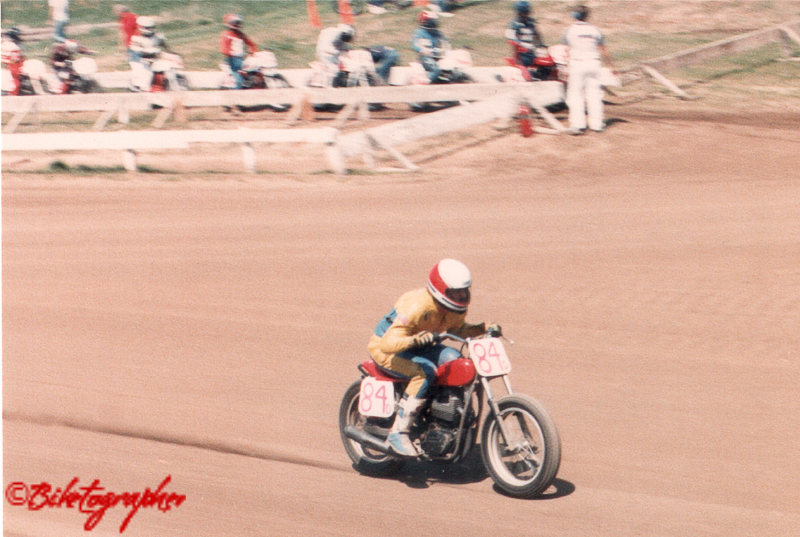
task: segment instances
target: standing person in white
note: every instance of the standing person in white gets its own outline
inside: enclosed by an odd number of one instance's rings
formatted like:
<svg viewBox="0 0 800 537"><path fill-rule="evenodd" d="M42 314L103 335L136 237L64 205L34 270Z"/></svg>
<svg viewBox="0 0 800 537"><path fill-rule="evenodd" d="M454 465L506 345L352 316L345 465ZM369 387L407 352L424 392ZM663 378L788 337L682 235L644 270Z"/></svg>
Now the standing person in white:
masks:
<svg viewBox="0 0 800 537"><path fill-rule="evenodd" d="M48 0L48 4L50 9L50 15L54 30L53 35L54 40L58 42L63 42L67 40L64 30L69 21L69 0Z"/></svg>
<svg viewBox="0 0 800 537"><path fill-rule="evenodd" d="M610 67L611 61L604 44L604 37L600 30L587 22L589 10L586 6L580 5L571 14L576 20L564 33L562 43L568 47L569 57L568 80L566 102L569 109L570 133L581 134L586 131L588 114L588 126L592 131L601 132L604 128L603 91L600 80L602 66L601 57Z"/></svg>

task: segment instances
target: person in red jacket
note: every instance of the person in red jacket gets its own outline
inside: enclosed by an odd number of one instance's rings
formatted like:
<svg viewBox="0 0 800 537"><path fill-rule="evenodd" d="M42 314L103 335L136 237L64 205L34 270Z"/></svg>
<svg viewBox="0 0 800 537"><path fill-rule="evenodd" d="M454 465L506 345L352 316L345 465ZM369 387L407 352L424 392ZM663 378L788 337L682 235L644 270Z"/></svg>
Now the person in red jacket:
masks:
<svg viewBox="0 0 800 537"><path fill-rule="evenodd" d="M119 35L120 43L126 50L129 61L139 61L138 55L130 49L131 38L138 33L137 24L137 15L129 11L128 7L121 4L114 5L114 11L118 18L119 24Z"/></svg>
<svg viewBox="0 0 800 537"><path fill-rule="evenodd" d="M227 29L221 33L219 41L220 51L225 57L234 77L237 89L241 89L243 85L243 78L239 72L248 53L252 54L258 51L257 45L249 38L244 33L241 28L243 23L242 17L236 14L225 14L223 21Z"/></svg>

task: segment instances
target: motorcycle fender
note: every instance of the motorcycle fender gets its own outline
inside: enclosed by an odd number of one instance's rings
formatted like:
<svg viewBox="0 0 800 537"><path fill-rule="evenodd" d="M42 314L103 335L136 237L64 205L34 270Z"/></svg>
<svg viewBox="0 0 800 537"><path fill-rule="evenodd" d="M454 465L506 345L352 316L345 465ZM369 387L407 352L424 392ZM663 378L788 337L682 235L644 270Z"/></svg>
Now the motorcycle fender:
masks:
<svg viewBox="0 0 800 537"><path fill-rule="evenodd" d="M444 364L437 369L437 384L444 386L463 386L473 381L476 371L472 361L465 358L460 358Z"/></svg>

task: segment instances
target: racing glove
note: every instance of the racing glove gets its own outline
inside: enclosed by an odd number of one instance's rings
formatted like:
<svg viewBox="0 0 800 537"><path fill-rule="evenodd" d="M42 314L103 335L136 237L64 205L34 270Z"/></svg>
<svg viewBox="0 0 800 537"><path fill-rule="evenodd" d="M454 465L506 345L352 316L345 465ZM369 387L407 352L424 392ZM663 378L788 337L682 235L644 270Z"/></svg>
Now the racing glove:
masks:
<svg viewBox="0 0 800 537"><path fill-rule="evenodd" d="M500 337L502 334L502 330L500 325L495 323L489 325L486 330L487 335L491 337Z"/></svg>
<svg viewBox="0 0 800 537"><path fill-rule="evenodd" d="M424 331L414 336L414 342L413 347L416 348L429 346L434 344L438 342L438 337L435 333L428 331Z"/></svg>

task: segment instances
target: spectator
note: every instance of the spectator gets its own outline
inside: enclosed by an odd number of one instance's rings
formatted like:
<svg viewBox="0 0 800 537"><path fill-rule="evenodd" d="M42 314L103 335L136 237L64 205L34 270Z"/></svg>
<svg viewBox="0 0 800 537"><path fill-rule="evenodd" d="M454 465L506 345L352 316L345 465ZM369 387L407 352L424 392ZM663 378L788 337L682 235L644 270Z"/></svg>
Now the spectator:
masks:
<svg viewBox="0 0 800 537"><path fill-rule="evenodd" d="M569 109L570 133L581 134L586 131L588 113L588 125L591 130L601 133L604 129L603 92L600 80L602 66L601 59L611 66L611 60L604 44L604 36L598 28L588 23L589 9L581 4L572 13L572 17L577 20L565 31L562 41L569 49L568 80L566 102Z"/></svg>
<svg viewBox="0 0 800 537"><path fill-rule="evenodd" d="M50 11L50 18L53 24L53 37L55 41L62 42L67 40L65 33L65 28L69 21L69 0L48 0Z"/></svg>
<svg viewBox="0 0 800 537"><path fill-rule="evenodd" d="M114 5L114 11L118 18L119 22L119 35L120 45L126 49L127 55L130 62L134 62L139 61L138 55L130 49L130 45L132 37L137 34L137 15L129 11L128 7L121 4Z"/></svg>

